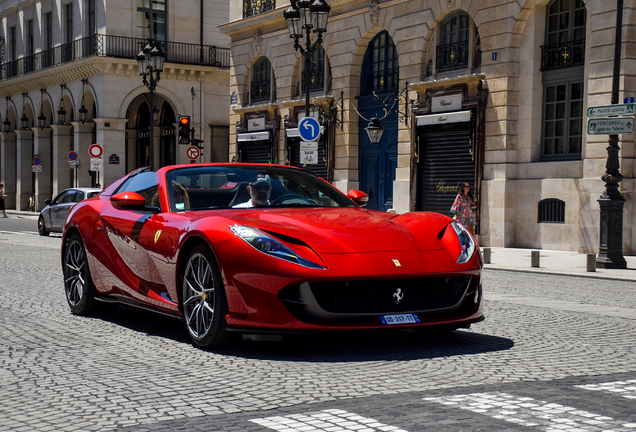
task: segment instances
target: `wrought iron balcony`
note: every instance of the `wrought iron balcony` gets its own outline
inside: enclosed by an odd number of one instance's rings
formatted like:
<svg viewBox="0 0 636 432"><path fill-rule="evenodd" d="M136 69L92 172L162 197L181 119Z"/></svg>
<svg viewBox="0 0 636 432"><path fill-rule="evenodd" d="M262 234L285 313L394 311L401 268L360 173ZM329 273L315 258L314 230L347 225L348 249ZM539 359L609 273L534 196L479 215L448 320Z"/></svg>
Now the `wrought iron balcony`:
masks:
<svg viewBox="0 0 636 432"><path fill-rule="evenodd" d="M309 82L310 92L315 91L325 91L325 74L324 70L311 69L313 70L309 70ZM304 94L305 88L305 73L302 74L301 90Z"/></svg>
<svg viewBox="0 0 636 432"><path fill-rule="evenodd" d="M399 66L394 68L371 72L367 73L365 78L363 95L369 95L375 92L384 92L397 90L399 86Z"/></svg>
<svg viewBox="0 0 636 432"><path fill-rule="evenodd" d="M579 40L559 44L542 46L542 57L541 70L547 70L565 68L575 66L579 66L584 64L585 40Z"/></svg>
<svg viewBox="0 0 636 432"><path fill-rule="evenodd" d="M31 73L94 56L133 59L148 43L147 39L133 38L120 36L102 35L95 35L80 39L3 64L0 70L0 81ZM211 66L229 68L230 62L230 53L229 48L221 48L213 46L173 42L162 42L162 47L166 53L166 63Z"/></svg>
<svg viewBox="0 0 636 432"><path fill-rule="evenodd" d="M271 96L270 88L271 84L269 79L265 80L252 82L250 90L252 96L250 101L255 102L269 101Z"/></svg>
<svg viewBox="0 0 636 432"><path fill-rule="evenodd" d="M276 0L243 0L243 18L247 18L253 16L266 12L274 10L276 7Z"/></svg>
<svg viewBox="0 0 636 432"><path fill-rule="evenodd" d="M465 68L468 66L469 58L469 41L463 41L459 42L437 46L436 57L437 62L436 67L437 71L451 70L454 69Z"/></svg>

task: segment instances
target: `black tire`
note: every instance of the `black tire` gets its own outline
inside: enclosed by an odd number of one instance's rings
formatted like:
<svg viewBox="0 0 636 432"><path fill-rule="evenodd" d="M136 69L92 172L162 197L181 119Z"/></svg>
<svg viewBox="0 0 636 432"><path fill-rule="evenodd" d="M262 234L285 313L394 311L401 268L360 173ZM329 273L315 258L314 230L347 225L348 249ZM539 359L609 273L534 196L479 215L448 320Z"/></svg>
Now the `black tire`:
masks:
<svg viewBox="0 0 636 432"><path fill-rule="evenodd" d="M38 232L40 236L48 236L50 232L46 229L45 221L44 220L43 216L40 215L39 219L38 220Z"/></svg>
<svg viewBox="0 0 636 432"><path fill-rule="evenodd" d="M186 261L181 279L182 287L182 308L187 329L194 344L204 348L220 348L234 341L237 336L233 333L227 331L227 324L225 317L228 312L227 300L224 287L218 266L210 249L203 245L197 245L190 253Z"/></svg>
<svg viewBox="0 0 636 432"><path fill-rule="evenodd" d="M69 238L64 253L63 269L65 290L66 298L72 313L76 315L88 315L94 312L96 308L95 299L95 289L89 269L85 247L79 233L72 233Z"/></svg>

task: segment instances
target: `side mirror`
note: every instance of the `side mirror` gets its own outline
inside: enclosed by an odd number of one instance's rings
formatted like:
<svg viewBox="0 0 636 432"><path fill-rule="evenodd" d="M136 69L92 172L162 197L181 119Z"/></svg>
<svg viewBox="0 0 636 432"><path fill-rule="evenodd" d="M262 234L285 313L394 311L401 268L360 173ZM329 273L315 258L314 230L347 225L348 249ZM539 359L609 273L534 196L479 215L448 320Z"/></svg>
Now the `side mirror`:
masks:
<svg viewBox="0 0 636 432"><path fill-rule="evenodd" d="M114 208L124 210L126 209L131 210L146 210L146 205L145 207L146 199L138 193L132 192L120 192L110 197L110 201Z"/></svg>
<svg viewBox="0 0 636 432"><path fill-rule="evenodd" d="M47 199L44 201L45 205L51 205L52 201L51 199Z"/></svg>
<svg viewBox="0 0 636 432"><path fill-rule="evenodd" d="M348 197L361 207L363 207L367 205L369 198L368 194L359 190L350 190L347 194Z"/></svg>

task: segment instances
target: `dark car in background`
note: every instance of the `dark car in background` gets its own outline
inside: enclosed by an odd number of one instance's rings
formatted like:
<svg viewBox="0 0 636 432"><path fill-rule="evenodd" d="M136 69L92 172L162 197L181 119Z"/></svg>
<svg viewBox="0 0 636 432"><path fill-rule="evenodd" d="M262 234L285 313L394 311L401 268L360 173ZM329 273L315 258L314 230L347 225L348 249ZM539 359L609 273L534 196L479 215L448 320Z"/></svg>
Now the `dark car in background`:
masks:
<svg viewBox="0 0 636 432"><path fill-rule="evenodd" d="M52 200L49 199L45 200L46 207L40 213L38 221L38 231L41 236L46 236L51 232L62 232L67 214L71 207L82 200L90 198L99 194L103 190L98 188L70 188L63 191Z"/></svg>

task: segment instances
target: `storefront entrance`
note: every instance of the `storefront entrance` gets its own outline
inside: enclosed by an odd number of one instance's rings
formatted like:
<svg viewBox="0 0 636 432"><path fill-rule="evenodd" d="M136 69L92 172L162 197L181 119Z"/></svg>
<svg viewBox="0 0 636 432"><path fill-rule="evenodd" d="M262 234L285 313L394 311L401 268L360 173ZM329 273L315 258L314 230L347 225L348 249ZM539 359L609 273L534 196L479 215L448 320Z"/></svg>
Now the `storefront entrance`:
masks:
<svg viewBox="0 0 636 432"><path fill-rule="evenodd" d="M450 209L455 199L460 182L468 182L471 186L471 190L475 190L475 175L476 169L473 131L470 122L459 122L446 124L418 127L418 149L419 161L417 165L417 190L416 211L433 211L452 216Z"/></svg>

